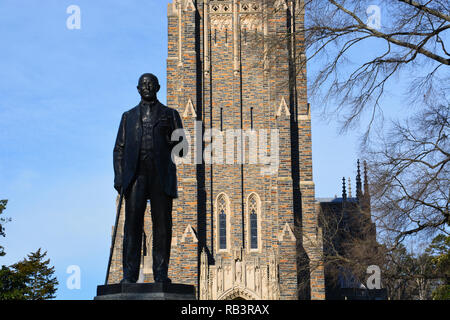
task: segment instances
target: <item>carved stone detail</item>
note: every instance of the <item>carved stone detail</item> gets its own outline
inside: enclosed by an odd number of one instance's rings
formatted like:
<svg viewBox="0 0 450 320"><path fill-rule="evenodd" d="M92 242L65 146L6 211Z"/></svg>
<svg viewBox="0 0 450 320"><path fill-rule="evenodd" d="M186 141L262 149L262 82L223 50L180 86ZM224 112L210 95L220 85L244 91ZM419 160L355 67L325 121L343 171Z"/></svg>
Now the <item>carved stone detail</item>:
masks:
<svg viewBox="0 0 450 320"><path fill-rule="evenodd" d="M281 117L283 112L285 113L286 117L288 117L290 116L290 112L285 99L283 96L279 106L277 110L276 117Z"/></svg>
<svg viewBox="0 0 450 320"><path fill-rule="evenodd" d="M206 300L208 299L209 285L209 275L208 260L207 255L204 249L203 249L201 254L200 261L200 299L202 300Z"/></svg>
<svg viewBox="0 0 450 320"><path fill-rule="evenodd" d="M197 116L196 112L191 99L189 99L187 104L186 105L185 110L183 114L183 118L188 118L190 115L192 118L196 118Z"/></svg>
<svg viewBox="0 0 450 320"><path fill-rule="evenodd" d="M194 5L193 0L185 0L185 4L184 9L186 11L194 11L196 10L195 3Z"/></svg>
<svg viewBox="0 0 450 320"><path fill-rule="evenodd" d="M187 241L187 237L190 235L194 243L197 243L198 241L197 237L191 225L189 224L186 228L182 236L181 235L180 243L184 243Z"/></svg>
<svg viewBox="0 0 450 320"><path fill-rule="evenodd" d="M237 298L242 298L250 300L276 300L280 299L279 279L278 271L279 265L277 254L273 251L268 259L262 256L249 256L243 248L233 249L232 257L225 259L221 256L217 256L215 265L208 265L207 254L203 251L201 255L200 278L200 300L225 300ZM265 259L265 263L260 261Z"/></svg>
<svg viewBox="0 0 450 320"><path fill-rule="evenodd" d="M259 14L241 14L240 19L241 23L241 27L246 29L249 30L255 30L255 29L261 32L262 32L263 28L263 20L261 15Z"/></svg>
<svg viewBox="0 0 450 320"><path fill-rule="evenodd" d="M261 2L255 1L251 1L253 2L241 2L239 6L239 10L241 13L252 12L262 12L262 10L263 6L262 6Z"/></svg>
<svg viewBox="0 0 450 320"><path fill-rule="evenodd" d="M282 242L286 240L289 241L295 241L296 239L294 234L291 228L287 222L286 222L283 228L278 237L279 241ZM285 236L288 235L288 237Z"/></svg>
<svg viewBox="0 0 450 320"><path fill-rule="evenodd" d="M277 0L274 5L275 9L279 9L278 10L282 9L287 10L288 8L288 4L287 6L286 0Z"/></svg>
<svg viewBox="0 0 450 320"><path fill-rule="evenodd" d="M213 2L215 3L210 3L210 13L214 14L215 13L232 13L232 4L230 3L221 3Z"/></svg>
<svg viewBox="0 0 450 320"><path fill-rule="evenodd" d="M232 17L231 15L219 14L212 14L210 15L211 23L211 29L214 30L214 29L222 31L226 29L228 30L232 30L232 25L233 25L232 21Z"/></svg>

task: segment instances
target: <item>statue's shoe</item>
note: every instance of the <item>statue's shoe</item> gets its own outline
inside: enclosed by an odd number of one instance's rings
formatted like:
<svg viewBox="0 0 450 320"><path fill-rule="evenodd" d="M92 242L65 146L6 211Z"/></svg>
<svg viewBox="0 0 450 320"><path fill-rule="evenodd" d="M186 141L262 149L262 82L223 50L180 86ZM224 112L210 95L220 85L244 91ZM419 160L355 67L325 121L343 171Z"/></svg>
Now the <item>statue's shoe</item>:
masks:
<svg viewBox="0 0 450 320"><path fill-rule="evenodd" d="M172 283L171 279L167 277L163 278L155 278L155 283L159 283L170 284Z"/></svg>

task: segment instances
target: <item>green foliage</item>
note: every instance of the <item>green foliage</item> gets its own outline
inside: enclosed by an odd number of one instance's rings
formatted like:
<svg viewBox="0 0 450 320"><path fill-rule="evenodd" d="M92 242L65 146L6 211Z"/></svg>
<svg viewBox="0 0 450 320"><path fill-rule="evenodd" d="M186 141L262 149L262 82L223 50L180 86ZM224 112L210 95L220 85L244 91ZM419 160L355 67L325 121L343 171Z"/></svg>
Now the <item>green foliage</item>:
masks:
<svg viewBox="0 0 450 320"><path fill-rule="evenodd" d="M36 252L28 254L28 257L10 267L2 266L0 270L0 300L43 300L55 298L56 287L58 284L57 278L53 276L54 272L54 267L49 267L50 259L44 260L47 252L41 253L40 247ZM4 223L9 222L11 219L0 217L0 236L5 237ZM7 200L0 200L0 216L6 208ZM0 256L5 256L4 248L0 245Z"/></svg>
<svg viewBox="0 0 450 320"><path fill-rule="evenodd" d="M0 270L0 300L25 300L25 295L27 290L26 281L26 275L17 272L12 269L4 266Z"/></svg>
<svg viewBox="0 0 450 320"><path fill-rule="evenodd" d="M433 262L436 266L437 270L441 272L444 277L450 277L450 236L445 236L441 234L434 238L431 244L427 250L433 257Z"/></svg>
<svg viewBox="0 0 450 320"><path fill-rule="evenodd" d="M432 294L433 300L450 300L450 285L445 285L438 287Z"/></svg>
<svg viewBox="0 0 450 320"><path fill-rule="evenodd" d="M450 300L450 236L446 236L441 234L436 237L433 240L427 251L433 256L432 261L436 273L442 280L442 285L437 288L433 291L432 296L434 300Z"/></svg>
<svg viewBox="0 0 450 320"><path fill-rule="evenodd" d="M425 252L418 255L408 252L404 245L400 244L396 249L388 253L384 274L384 282L388 290L389 298L396 300L429 300L434 299L433 293L436 288L443 284L443 276L436 266L435 261L436 255L429 247Z"/></svg>
<svg viewBox="0 0 450 320"><path fill-rule="evenodd" d="M0 215L6 207L7 201L8 200L0 200Z"/></svg>
<svg viewBox="0 0 450 320"><path fill-rule="evenodd" d="M0 236L5 237L5 230L3 225L5 223L10 221L11 220L3 217L0 217ZM7 202L9 201L5 200L0 200L0 216L6 208ZM3 246L0 246L0 256L4 256L5 254L5 252Z"/></svg>
<svg viewBox="0 0 450 320"><path fill-rule="evenodd" d="M384 272L384 282L388 290L389 298L399 300L427 300L431 299L436 300L450 300L450 236L440 234L434 238L424 253L417 255L408 252L404 245L400 244L388 254Z"/></svg>
<svg viewBox="0 0 450 320"><path fill-rule="evenodd" d="M5 288L5 292L0 292L0 297L4 294L4 297L14 299L37 300L45 300L55 298L56 287L58 284L57 278L53 276L54 272L54 267L49 267L50 259L44 260L47 252L41 253L41 249L39 249L35 252L29 254L27 258L11 266L10 273L5 268L4 273L5 280L9 285Z"/></svg>

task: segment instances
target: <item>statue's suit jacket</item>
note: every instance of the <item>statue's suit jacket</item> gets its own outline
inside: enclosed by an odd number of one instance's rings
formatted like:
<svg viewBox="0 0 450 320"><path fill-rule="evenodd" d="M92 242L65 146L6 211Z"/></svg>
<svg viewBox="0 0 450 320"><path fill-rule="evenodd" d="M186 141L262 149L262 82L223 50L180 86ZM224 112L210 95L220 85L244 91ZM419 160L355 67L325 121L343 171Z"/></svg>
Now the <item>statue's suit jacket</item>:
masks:
<svg viewBox="0 0 450 320"><path fill-rule="evenodd" d="M167 107L157 101L152 108L157 108L153 114L155 118L153 129L153 152L155 160L155 164L161 184L165 193L172 198L177 198L177 186L176 165L172 162L171 154L173 147L180 141L171 141L171 137L174 130L178 129L182 129L182 122L178 112L176 110ZM122 115L117 137L113 153L114 170L115 174L114 184L115 188L122 187L125 193L135 178L139 159L142 136L141 107L138 105ZM187 144L184 134L181 142Z"/></svg>

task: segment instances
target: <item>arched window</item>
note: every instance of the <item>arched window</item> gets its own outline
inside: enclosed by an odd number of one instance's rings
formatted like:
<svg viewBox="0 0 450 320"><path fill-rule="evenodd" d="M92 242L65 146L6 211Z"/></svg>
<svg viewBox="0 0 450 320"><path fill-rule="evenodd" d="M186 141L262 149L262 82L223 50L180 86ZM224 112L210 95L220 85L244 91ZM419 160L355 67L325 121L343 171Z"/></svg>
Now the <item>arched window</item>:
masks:
<svg viewBox="0 0 450 320"><path fill-rule="evenodd" d="M260 242L261 237L260 233L261 217L260 201L258 195L253 193L248 197L247 208L247 212L248 216L247 221L248 229L247 227L248 233L248 242L250 250L256 250L260 249Z"/></svg>
<svg viewBox="0 0 450 320"><path fill-rule="evenodd" d="M258 228L257 224L258 222L257 211L256 205L253 205L250 210L250 248L253 249L257 249L258 247Z"/></svg>
<svg viewBox="0 0 450 320"><path fill-rule="evenodd" d="M218 196L217 201L217 238L218 250L228 250L229 234L229 209L228 199L226 195L222 193Z"/></svg>
<svg viewBox="0 0 450 320"><path fill-rule="evenodd" d="M219 198L219 249L226 249L227 238L226 236L227 232L226 219L227 221L226 210L226 203L224 197Z"/></svg>

